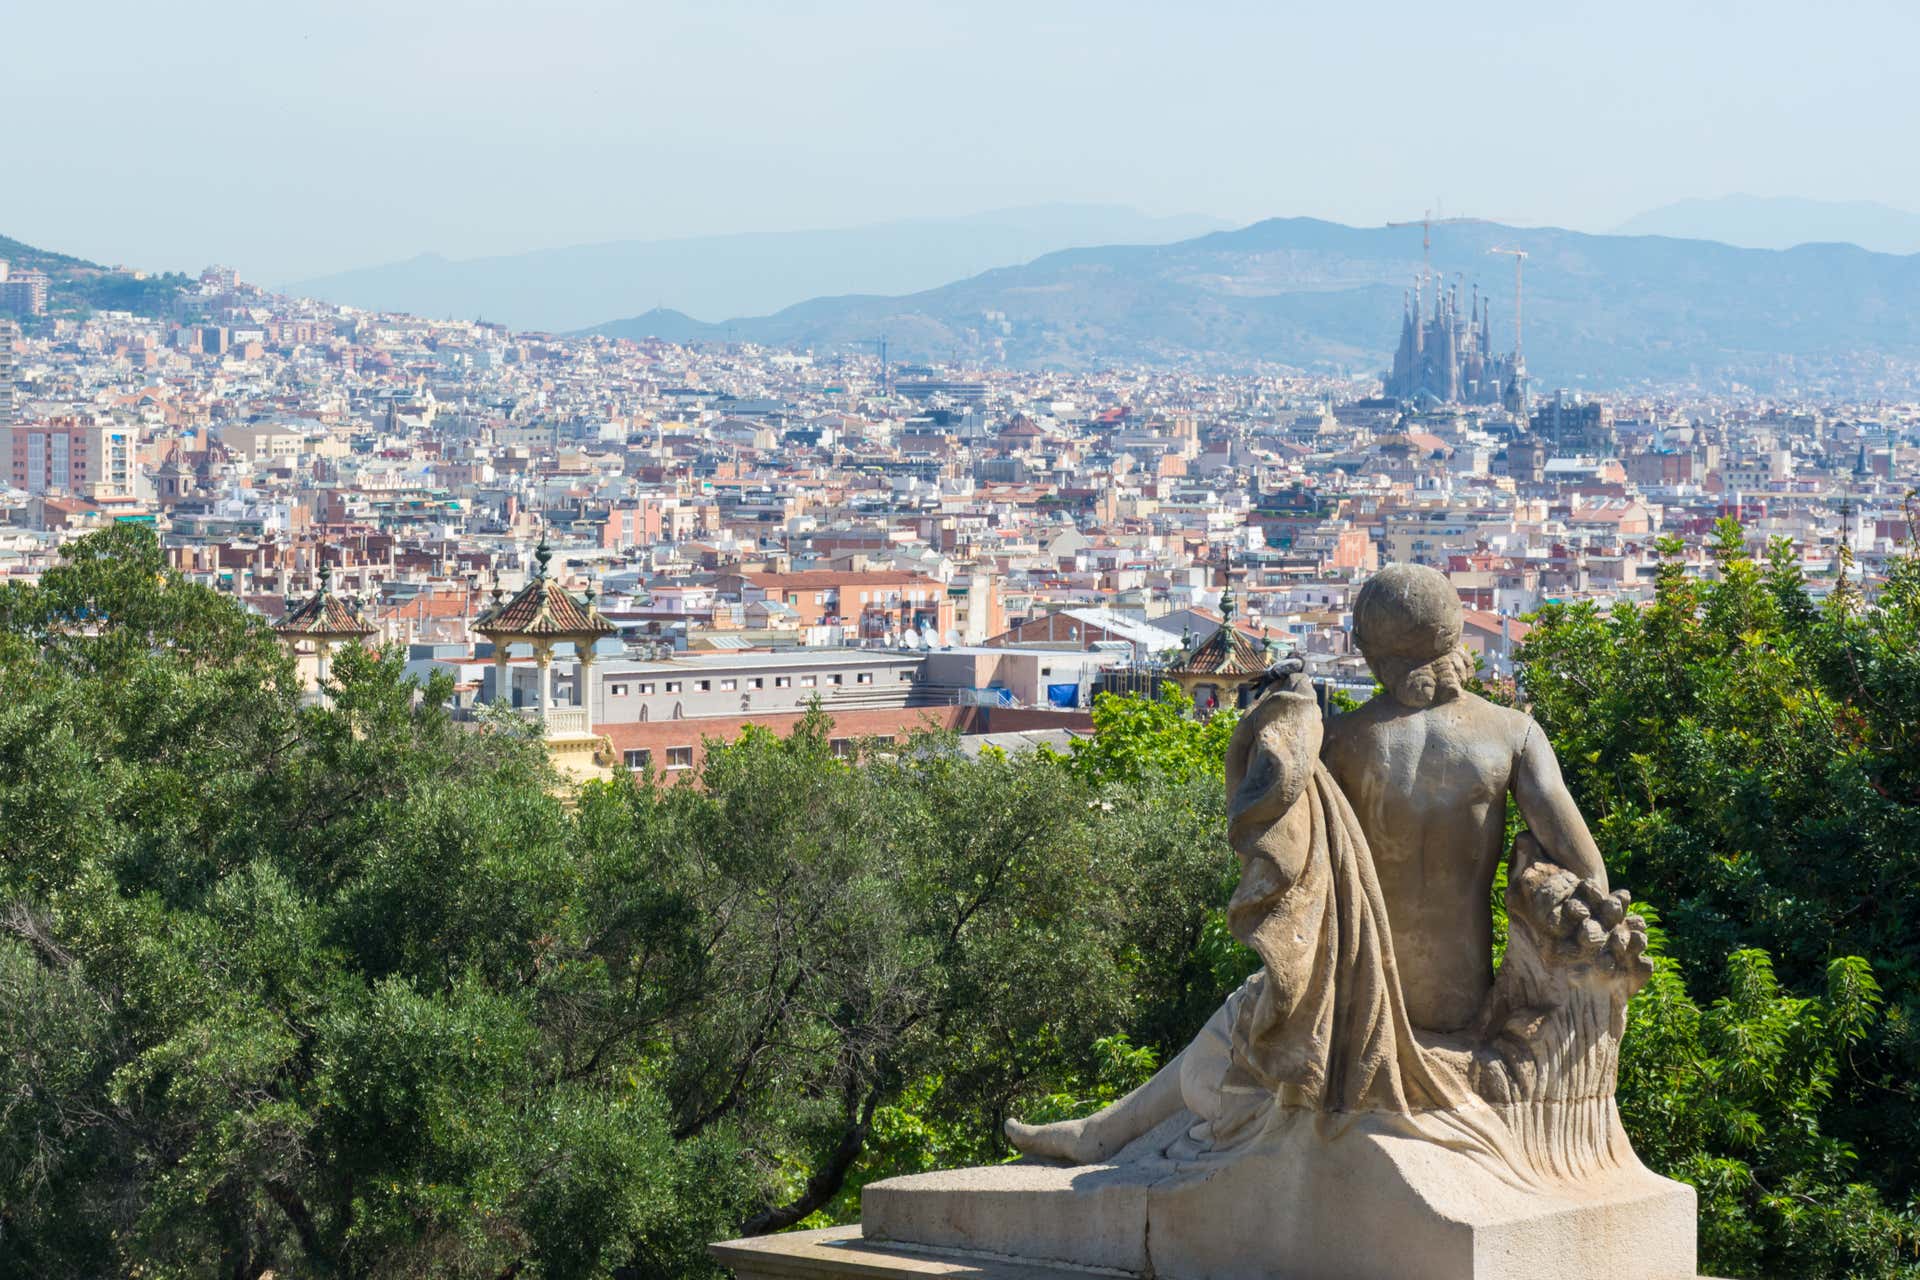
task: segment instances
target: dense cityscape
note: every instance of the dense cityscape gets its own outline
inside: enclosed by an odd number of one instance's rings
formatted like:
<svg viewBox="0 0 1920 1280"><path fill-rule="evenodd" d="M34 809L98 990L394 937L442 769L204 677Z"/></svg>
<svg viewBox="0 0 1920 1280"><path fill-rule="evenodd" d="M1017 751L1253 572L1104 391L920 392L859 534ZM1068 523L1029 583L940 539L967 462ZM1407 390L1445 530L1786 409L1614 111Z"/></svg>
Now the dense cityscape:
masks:
<svg viewBox="0 0 1920 1280"><path fill-rule="evenodd" d="M0 492L0 579L32 580L74 536L110 523L152 524L173 567L280 626L315 678L324 650L360 635L404 647L414 672L451 674L461 715L501 698L544 722L557 763L580 776L695 767L705 738L729 738L747 723L789 727L816 698L851 739L935 724L967 734L1060 741L1083 731L1100 690L1156 691L1169 678L1207 707L1239 701L1271 661L1298 654L1317 683L1366 691L1372 680L1349 641L1353 594L1381 564L1414 562L1443 570L1466 606L1465 641L1490 681L1507 677L1529 613L1548 601L1646 601L1668 538L1696 576L1718 519L1738 518L1756 558L1784 547L1819 596L1846 579L1868 597L1911 532L1911 487L1920 470L1920 405L1530 394L1519 356L1495 351L1490 300L1411 299L1387 387L1273 371L1256 377L1130 366L1073 374L898 363L884 345L829 352L511 332L500 325L374 313L275 295L210 266L164 318L100 310L50 314L46 276L17 271L0 286L20 322L0 332L0 399L10 468ZM550 600L575 607L575 632L516 631L502 606L531 591L516 617ZM301 632L296 615L325 590L353 636Z"/></svg>
<svg viewBox="0 0 1920 1280"><path fill-rule="evenodd" d="M105 4L9 8L0 238L0 1280L1920 1280L1920 225L1918 4L1495 6L668 1Z"/></svg>

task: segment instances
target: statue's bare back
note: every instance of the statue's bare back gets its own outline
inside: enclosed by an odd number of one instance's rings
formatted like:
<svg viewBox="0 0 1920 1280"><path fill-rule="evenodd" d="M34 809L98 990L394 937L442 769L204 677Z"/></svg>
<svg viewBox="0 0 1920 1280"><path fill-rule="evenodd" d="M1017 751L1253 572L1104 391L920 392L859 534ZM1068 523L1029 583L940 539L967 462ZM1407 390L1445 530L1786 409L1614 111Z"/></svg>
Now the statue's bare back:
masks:
<svg viewBox="0 0 1920 1280"><path fill-rule="evenodd" d="M1465 1029L1476 1016L1493 981L1491 891L1498 863L1505 853L1506 797L1532 726L1529 717L1465 692L1428 708L1408 708L1386 693L1328 724L1322 758L1352 805L1371 849L1382 892L1389 905L1389 922L1410 1018L1416 1027L1441 1033Z"/></svg>
<svg viewBox="0 0 1920 1280"><path fill-rule="evenodd" d="M1322 757L1353 808L1373 856L1384 897L1410 1018L1416 1027L1433 1032L1464 1031L1474 1021L1493 982L1491 887L1505 851L1508 795L1549 857L1605 895L1608 883L1598 851L1565 785L1550 746L1529 715L1491 703L1465 688L1471 670L1460 647L1461 610L1448 582L1433 571L1395 565L1368 583L1355 603L1354 636L1383 690L1358 710L1332 719L1326 730Z"/></svg>

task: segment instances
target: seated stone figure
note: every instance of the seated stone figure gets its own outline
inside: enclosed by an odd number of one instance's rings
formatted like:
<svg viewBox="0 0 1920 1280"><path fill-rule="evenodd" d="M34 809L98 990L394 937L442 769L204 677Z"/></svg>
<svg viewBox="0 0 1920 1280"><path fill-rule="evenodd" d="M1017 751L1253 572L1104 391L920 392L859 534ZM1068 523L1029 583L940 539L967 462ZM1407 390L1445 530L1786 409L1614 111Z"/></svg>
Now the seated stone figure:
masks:
<svg viewBox="0 0 1920 1280"><path fill-rule="evenodd" d="M1613 1071L1628 998L1648 977L1644 923L1627 913L1627 894L1609 893L1598 853L1561 779L1550 748L1531 718L1468 692L1457 598L1442 574L1414 566L1392 566L1367 583L1355 604L1355 635L1384 692L1324 730L1307 683L1297 673L1257 703L1237 729L1228 752L1229 841L1244 869L1227 914L1234 935L1261 955L1262 969L1217 1012L1195 1042L1142 1089L1088 1119L1035 1127L1009 1121L1008 1136L1026 1154L1087 1164L1108 1158L1183 1108L1198 1119L1176 1150L1189 1156L1224 1151L1258 1132L1275 1108L1448 1116L1447 1138L1496 1163L1508 1179L1530 1184L1630 1158L1611 1109ZM1509 883L1510 949L1498 984L1492 972L1491 886L1502 850L1509 793L1529 826L1513 847Z"/></svg>
<svg viewBox="0 0 1920 1280"><path fill-rule="evenodd" d="M1355 638L1384 688L1362 708L1324 723L1301 675L1282 675L1237 726L1227 756L1228 840L1243 870L1227 911L1231 930L1262 962L1181 1053L1135 1093L1080 1121L1006 1127L1026 1163L884 1180L863 1192L863 1239L995 1253L1163 1277L1288 1277L1292 1280L1538 1280L1676 1280L1693 1277L1694 1195L1641 1167L1620 1126L1612 1092L1627 1000L1649 977L1644 925L1614 891L1542 733L1529 717L1467 691L1459 604L1448 582L1432 570L1393 565L1368 582L1355 601ZM1508 947L1497 975L1492 960L1491 886L1503 852L1509 854ZM1506 848L1510 796L1528 830Z"/></svg>
<svg viewBox="0 0 1920 1280"><path fill-rule="evenodd" d="M1106 1159L1185 1108L1196 1120L1177 1147L1184 1156L1225 1151L1257 1135L1275 1107L1331 1112L1432 1110L1466 1105L1464 1081L1424 1053L1414 1034L1400 989L1384 900L1352 812L1319 758L1323 722L1310 686L1297 673L1255 705L1237 728L1228 751L1229 842L1244 868L1227 910L1230 931L1262 958L1262 968L1218 1010L1194 1042L1143 1087L1092 1117L1037 1127L1008 1121L1009 1138L1027 1154L1088 1165Z"/></svg>

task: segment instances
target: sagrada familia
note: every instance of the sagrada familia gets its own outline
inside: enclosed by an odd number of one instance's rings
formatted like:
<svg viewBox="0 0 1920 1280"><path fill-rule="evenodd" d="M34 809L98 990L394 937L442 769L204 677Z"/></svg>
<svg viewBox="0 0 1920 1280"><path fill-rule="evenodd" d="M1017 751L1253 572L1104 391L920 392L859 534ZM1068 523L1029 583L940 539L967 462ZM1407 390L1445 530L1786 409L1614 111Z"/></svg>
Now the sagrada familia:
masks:
<svg viewBox="0 0 1920 1280"><path fill-rule="evenodd" d="M1518 353L1503 355L1493 351L1488 300L1479 297L1477 286L1464 312L1461 307L1458 287L1442 289L1435 285L1431 315L1423 315L1423 289L1410 292L1404 307L1402 331L1391 371L1386 380L1385 395L1405 401L1500 405L1516 413L1526 412L1526 376L1524 360Z"/></svg>

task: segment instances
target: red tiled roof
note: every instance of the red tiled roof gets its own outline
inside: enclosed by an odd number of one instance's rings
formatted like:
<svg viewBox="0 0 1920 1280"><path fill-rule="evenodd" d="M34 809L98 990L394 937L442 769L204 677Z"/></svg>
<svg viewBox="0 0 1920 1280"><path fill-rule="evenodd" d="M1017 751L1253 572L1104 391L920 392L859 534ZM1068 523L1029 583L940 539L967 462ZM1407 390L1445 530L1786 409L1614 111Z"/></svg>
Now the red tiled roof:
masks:
<svg viewBox="0 0 1920 1280"><path fill-rule="evenodd" d="M474 624L475 629L488 637L533 636L560 638L589 637L613 634L617 629L590 605L584 606L568 592L544 576L537 576L509 600L483 613Z"/></svg>
<svg viewBox="0 0 1920 1280"><path fill-rule="evenodd" d="M1176 669L1181 673L1249 677L1263 673L1270 665L1263 651L1234 625L1222 625L1183 660Z"/></svg>
<svg viewBox="0 0 1920 1280"><path fill-rule="evenodd" d="M282 636L324 638L373 635L376 630L360 618L358 614L330 591L323 589L291 611L273 629Z"/></svg>
<svg viewBox="0 0 1920 1280"><path fill-rule="evenodd" d="M1474 628L1490 636L1500 636L1502 631L1502 619L1500 615L1489 611L1466 609L1462 611L1464 625ZM1514 643L1522 642L1530 633L1532 625L1514 618L1505 619L1507 639Z"/></svg>

